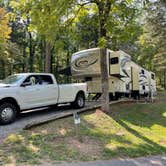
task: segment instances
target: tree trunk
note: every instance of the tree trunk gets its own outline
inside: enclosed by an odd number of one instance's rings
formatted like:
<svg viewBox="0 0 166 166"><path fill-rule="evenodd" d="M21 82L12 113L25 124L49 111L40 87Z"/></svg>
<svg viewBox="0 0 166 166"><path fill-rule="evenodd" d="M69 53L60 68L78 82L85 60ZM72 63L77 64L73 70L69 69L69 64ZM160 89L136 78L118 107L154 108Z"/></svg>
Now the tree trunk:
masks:
<svg viewBox="0 0 166 166"><path fill-rule="evenodd" d="M34 54L32 42L32 36L30 32L29 33L29 57L30 55L29 59L30 71L31 72L35 71L34 70L33 66L34 62Z"/></svg>
<svg viewBox="0 0 166 166"><path fill-rule="evenodd" d="M0 64L1 62L0 67L0 79L4 79L6 76L6 69L5 71L6 67L5 69L5 64L4 60L0 59Z"/></svg>
<svg viewBox="0 0 166 166"><path fill-rule="evenodd" d="M101 48L100 51L100 57L101 61L100 59L101 75L101 81L102 97L102 110L108 112L109 110L109 87L108 72L107 61L106 52L106 48Z"/></svg>
<svg viewBox="0 0 166 166"><path fill-rule="evenodd" d="M41 72L44 72L45 70L45 59L44 61L45 57L45 42L46 44L45 40L42 40L39 47L40 47L40 57L39 64L40 62L39 68Z"/></svg>
<svg viewBox="0 0 166 166"><path fill-rule="evenodd" d="M107 28L106 30L107 19L108 19L111 7L111 1L107 0L105 1L97 1L96 3L98 7L99 13L100 31L100 38L105 40L104 42L105 42L100 51L100 57L101 77L101 81L102 99L102 105L101 109L104 111L108 112L109 110L109 87L108 70L107 61L106 50L107 44L106 39L107 35Z"/></svg>
<svg viewBox="0 0 166 166"><path fill-rule="evenodd" d="M46 42L45 49L45 71L46 73L50 73L51 71L51 44L48 42Z"/></svg>
<svg viewBox="0 0 166 166"><path fill-rule="evenodd" d="M164 71L164 88L166 91L166 71Z"/></svg>
<svg viewBox="0 0 166 166"><path fill-rule="evenodd" d="M68 48L67 52L66 61L66 67L69 67L70 63L69 65L70 61L70 53ZM66 76L66 83L69 83L70 81L70 77L68 76Z"/></svg>
<svg viewBox="0 0 166 166"><path fill-rule="evenodd" d="M26 65L27 67L26 63L27 65L26 58L26 47L24 45L23 47L22 50L23 48L22 54L23 52L23 57L22 70L23 73L26 72Z"/></svg>

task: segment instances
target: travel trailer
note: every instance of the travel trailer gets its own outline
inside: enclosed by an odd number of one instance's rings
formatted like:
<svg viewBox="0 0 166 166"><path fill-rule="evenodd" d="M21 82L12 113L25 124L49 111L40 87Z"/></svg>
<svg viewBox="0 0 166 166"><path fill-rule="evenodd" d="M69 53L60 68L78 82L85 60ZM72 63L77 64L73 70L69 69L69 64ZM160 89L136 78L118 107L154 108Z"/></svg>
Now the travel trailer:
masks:
<svg viewBox="0 0 166 166"><path fill-rule="evenodd" d="M148 96L153 95L156 93L156 89L155 74L152 72L146 70L131 60L131 56L122 51L112 51L108 49L107 49L106 53L107 61L107 65L109 73L109 90L110 100L118 99L122 96L138 98L141 96ZM100 48L91 48L93 49L89 49L77 52L72 55L71 64L71 72L72 76L76 79L87 83L88 88L88 92L91 94L95 94L97 95L93 98L96 99L101 96L101 81L100 58Z"/></svg>

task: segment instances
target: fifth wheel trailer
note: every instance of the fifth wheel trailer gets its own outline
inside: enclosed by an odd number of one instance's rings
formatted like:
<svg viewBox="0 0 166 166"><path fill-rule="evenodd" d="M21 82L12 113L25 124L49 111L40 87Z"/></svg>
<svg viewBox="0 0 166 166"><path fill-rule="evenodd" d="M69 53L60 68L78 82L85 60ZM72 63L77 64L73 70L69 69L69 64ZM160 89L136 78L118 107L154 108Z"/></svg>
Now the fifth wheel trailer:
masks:
<svg viewBox="0 0 166 166"><path fill-rule="evenodd" d="M124 96L138 98L141 96L147 96L151 94L151 95L156 93L156 88L155 75L152 71L148 71L131 60L131 56L120 50L121 51L112 51L108 49L107 49L106 53L107 61L107 65L109 73L108 78L109 76L109 92L110 98L111 100L116 99L117 99L122 96ZM100 58L100 48L91 48L93 49L89 49L77 52L72 55L71 64L71 72L72 76L76 79L87 83L88 91L90 93L101 95L101 81Z"/></svg>

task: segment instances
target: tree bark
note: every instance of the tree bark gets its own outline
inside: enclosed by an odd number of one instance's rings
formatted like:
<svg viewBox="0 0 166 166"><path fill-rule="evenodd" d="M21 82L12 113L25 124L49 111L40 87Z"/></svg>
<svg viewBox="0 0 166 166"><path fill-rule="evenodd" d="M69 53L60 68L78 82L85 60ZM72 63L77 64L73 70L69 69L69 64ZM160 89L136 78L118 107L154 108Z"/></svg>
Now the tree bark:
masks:
<svg viewBox="0 0 166 166"><path fill-rule="evenodd" d="M101 81L102 97L102 105L101 109L104 111L108 112L109 110L109 85L108 74L107 61L106 52L106 48L101 48L100 51L100 57L101 61L100 59L101 73Z"/></svg>
<svg viewBox="0 0 166 166"><path fill-rule="evenodd" d="M45 72L47 73L51 73L51 44L48 42L46 42L45 47Z"/></svg>
<svg viewBox="0 0 166 166"><path fill-rule="evenodd" d="M107 50L106 52L107 43L105 43L104 47L102 46L104 48L101 48L100 53L100 57L101 77L101 81L102 99L102 105L101 109L106 112L108 112L110 108L109 107L109 81L108 74L107 57ZM107 34L106 23L107 25L107 19L108 19L111 7L111 1L109 0L105 0L107 1L96 1L96 5L98 6L99 13L100 31L100 38L106 40Z"/></svg>
<svg viewBox="0 0 166 166"><path fill-rule="evenodd" d="M0 74L0 79L4 79L6 76L5 64L4 60L0 59L0 64L1 62L0 66L0 70L1 70L0 72L1 76Z"/></svg>
<svg viewBox="0 0 166 166"><path fill-rule="evenodd" d="M166 91L166 71L164 71L164 88Z"/></svg>
<svg viewBox="0 0 166 166"><path fill-rule="evenodd" d="M31 72L35 71L34 70L33 66L34 62L34 53L33 46L32 41L33 43L32 38L31 32L29 32L29 57L30 55L29 59L30 71Z"/></svg>
<svg viewBox="0 0 166 166"><path fill-rule="evenodd" d="M66 62L66 67L69 67L70 60L70 56L69 47L67 51ZM69 83L70 81L70 77L68 76L66 76L66 83Z"/></svg>
<svg viewBox="0 0 166 166"><path fill-rule="evenodd" d="M27 68L26 55L26 47L24 45L22 48L23 57L22 70L23 73L27 71L26 66Z"/></svg>

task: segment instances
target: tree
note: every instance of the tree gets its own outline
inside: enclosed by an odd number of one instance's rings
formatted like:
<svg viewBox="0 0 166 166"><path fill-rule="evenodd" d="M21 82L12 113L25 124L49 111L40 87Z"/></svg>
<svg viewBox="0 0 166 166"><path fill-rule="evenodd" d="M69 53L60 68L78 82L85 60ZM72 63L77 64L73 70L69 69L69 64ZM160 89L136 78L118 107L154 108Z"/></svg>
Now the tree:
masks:
<svg viewBox="0 0 166 166"><path fill-rule="evenodd" d="M166 46L166 39L165 41L166 35L166 24L165 20L166 16L166 5L165 1L160 0L162 1L159 1L149 2L145 9L144 13L143 13L145 16L143 20L143 33L140 37L139 39L140 47L139 52L140 56L139 57L139 61L143 64L150 70L156 71L158 77L163 78L161 79L165 80L165 69L164 64L165 66L165 60L166 56L165 55L166 49L165 44ZM166 83L164 83L164 86L166 86Z"/></svg>
<svg viewBox="0 0 166 166"><path fill-rule="evenodd" d="M38 1L26 3L26 1L24 1L25 7L25 9L30 8L31 12L30 16L32 21L31 24L31 28L36 30L43 38L44 41L45 39L45 72L51 72L51 59L52 55L51 54L53 47L55 41L59 32L62 31L63 31L64 27L62 25L63 23L62 18L66 8L66 4L69 4L70 0L68 3L67 0L65 5L63 2L59 1L44 0L42 1Z"/></svg>
<svg viewBox="0 0 166 166"><path fill-rule="evenodd" d="M98 43L99 35L99 31L98 24L99 26L98 17L96 14L92 15L88 15L90 14L86 12L84 15L82 15L78 16L78 20L75 25L74 30L75 34L72 35L75 35L75 39L76 43L78 49L84 49L88 48L97 47Z"/></svg>
<svg viewBox="0 0 166 166"><path fill-rule="evenodd" d="M35 37L35 31L32 29L30 29L31 20L30 15L30 7L24 8L24 1L15 1L11 0L9 6L11 9L10 8L10 13L12 17L11 21L10 21L12 29L12 35L11 33L12 40L16 40L14 38L15 36L17 41L16 42L22 47L24 59L29 61L29 65L28 67L30 72L33 72L34 70L34 58L36 44ZM29 59L26 59L25 55L26 53L26 48L28 48ZM17 39L19 38L20 40Z"/></svg>
<svg viewBox="0 0 166 166"><path fill-rule="evenodd" d="M153 60L155 65L156 71L162 75L163 75L163 85L166 91L166 52L162 52L160 53L159 53L155 55Z"/></svg>
<svg viewBox="0 0 166 166"><path fill-rule="evenodd" d="M100 54L100 58L101 76L101 85L103 102L102 105L102 110L105 111L109 111L109 88L108 71L107 65L106 50L107 44L106 40L107 36L107 24L111 7L112 3L112 1L110 0L102 1L96 0L94 1L97 6L98 10L99 18L99 26L100 34L99 45L101 48Z"/></svg>
<svg viewBox="0 0 166 166"><path fill-rule="evenodd" d="M118 2L111 0L99 1L101 0L88 0L90 1L85 1L78 5L83 6L89 4L95 4L97 8L97 12L99 23L99 39L98 43L101 48L100 57L101 76L102 94L103 101L102 106L102 110L107 111L109 111L109 88L108 75L108 71L106 59L106 49L108 46L108 37L109 25L108 27L110 20L113 21L113 19L111 19L113 10L118 9L119 6L123 6L122 8L124 12L123 12L121 17L125 18L123 19L127 18L127 15L129 15L129 11L135 12L132 7L128 7L129 5L128 1L122 1ZM118 12L121 10L117 10L114 15L118 15Z"/></svg>
<svg viewBox="0 0 166 166"><path fill-rule="evenodd" d="M8 38L9 40L9 36L11 32L11 29L8 24L9 22L8 15L5 10L4 8L0 8L0 52L1 50L2 51L5 44L7 40ZM2 52L1 52L1 56L3 55Z"/></svg>
<svg viewBox="0 0 166 166"><path fill-rule="evenodd" d="M8 24L9 22L8 15L5 10L4 8L0 8L0 67L4 68L2 71L1 69L2 73L0 73L3 78L5 75L5 59L7 59L6 53L5 50L6 52L5 48L7 47L7 41L9 38L10 32L11 34L11 29Z"/></svg>

